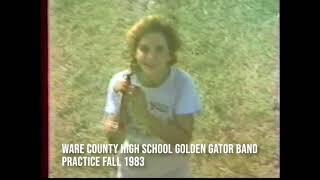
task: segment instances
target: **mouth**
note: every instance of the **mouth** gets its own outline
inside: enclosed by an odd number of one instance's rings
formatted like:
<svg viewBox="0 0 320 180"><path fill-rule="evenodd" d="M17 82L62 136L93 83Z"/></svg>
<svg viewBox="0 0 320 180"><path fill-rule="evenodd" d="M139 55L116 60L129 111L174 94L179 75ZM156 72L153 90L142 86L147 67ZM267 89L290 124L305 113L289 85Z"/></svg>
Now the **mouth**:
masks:
<svg viewBox="0 0 320 180"><path fill-rule="evenodd" d="M148 68L148 69L152 69L156 66L149 64L144 64L146 63L142 64L144 66Z"/></svg>

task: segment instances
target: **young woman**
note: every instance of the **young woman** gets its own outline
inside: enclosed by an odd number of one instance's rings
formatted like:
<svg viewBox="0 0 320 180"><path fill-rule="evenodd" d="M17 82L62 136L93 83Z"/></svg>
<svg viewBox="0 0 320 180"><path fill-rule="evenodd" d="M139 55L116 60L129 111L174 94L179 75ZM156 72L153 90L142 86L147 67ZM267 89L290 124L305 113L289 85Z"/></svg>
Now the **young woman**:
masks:
<svg viewBox="0 0 320 180"><path fill-rule="evenodd" d="M119 72L114 75L109 83L107 94L105 111L106 115L104 122L106 131L112 140L123 137L125 144L170 144L172 148L176 144L186 144L190 143L192 136L192 130L194 118L194 114L200 112L201 105L198 93L191 77L185 72L173 66L177 61L176 53L180 46L180 41L175 30L162 17L156 16L148 16L136 23L127 33L127 40L132 59L130 69ZM191 174L187 156L175 154L164 154L160 155L148 154L140 154L136 156L144 156L144 167L134 167L126 166L125 162L125 158L133 154L119 153L120 160L121 164L118 168L117 177L191 177ZM127 116L120 116L125 109ZM126 102L126 106L120 103ZM125 102L122 98L126 98Z"/></svg>

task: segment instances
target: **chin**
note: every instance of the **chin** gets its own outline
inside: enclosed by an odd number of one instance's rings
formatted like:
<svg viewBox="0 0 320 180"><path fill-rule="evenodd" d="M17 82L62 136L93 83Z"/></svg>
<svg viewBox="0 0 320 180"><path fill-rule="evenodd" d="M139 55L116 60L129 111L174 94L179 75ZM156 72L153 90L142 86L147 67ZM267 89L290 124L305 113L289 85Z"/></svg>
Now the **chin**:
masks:
<svg viewBox="0 0 320 180"><path fill-rule="evenodd" d="M156 74L156 71L147 69L143 69L143 72L147 75L152 75Z"/></svg>
<svg viewBox="0 0 320 180"><path fill-rule="evenodd" d="M156 72L155 69L149 68L148 67L140 66L144 73L148 74L152 74Z"/></svg>

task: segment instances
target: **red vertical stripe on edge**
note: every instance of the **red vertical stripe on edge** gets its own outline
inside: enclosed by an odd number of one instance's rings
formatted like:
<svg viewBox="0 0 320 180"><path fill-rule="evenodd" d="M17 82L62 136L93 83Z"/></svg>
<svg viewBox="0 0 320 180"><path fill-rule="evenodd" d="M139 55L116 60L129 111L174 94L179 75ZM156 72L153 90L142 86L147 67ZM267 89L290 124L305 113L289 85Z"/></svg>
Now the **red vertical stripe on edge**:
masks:
<svg viewBox="0 0 320 180"><path fill-rule="evenodd" d="M48 101L48 50L48 0L40 0L41 6L41 31L40 29L41 37L41 91L41 144L41 177L46 178L48 177L48 173L49 159L48 152L49 138L48 123L49 125L48 110L49 106Z"/></svg>

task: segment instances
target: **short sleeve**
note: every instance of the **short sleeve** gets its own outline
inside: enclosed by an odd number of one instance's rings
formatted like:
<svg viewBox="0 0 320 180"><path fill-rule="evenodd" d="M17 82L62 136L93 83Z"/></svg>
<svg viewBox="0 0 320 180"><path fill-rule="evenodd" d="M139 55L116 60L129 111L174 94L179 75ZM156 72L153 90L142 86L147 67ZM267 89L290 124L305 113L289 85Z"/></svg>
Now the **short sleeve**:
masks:
<svg viewBox="0 0 320 180"><path fill-rule="evenodd" d="M194 83L191 78L190 76L186 76L179 80L180 82L179 88L177 88L178 91L177 96L175 110L175 114L178 115L185 115L199 113L201 110L201 103L200 98Z"/></svg>
<svg viewBox="0 0 320 180"><path fill-rule="evenodd" d="M120 108L121 99L121 95L116 93L113 89L116 81L118 80L117 76L114 76L109 82L107 90L106 101L104 110L106 114L115 114L119 112Z"/></svg>

